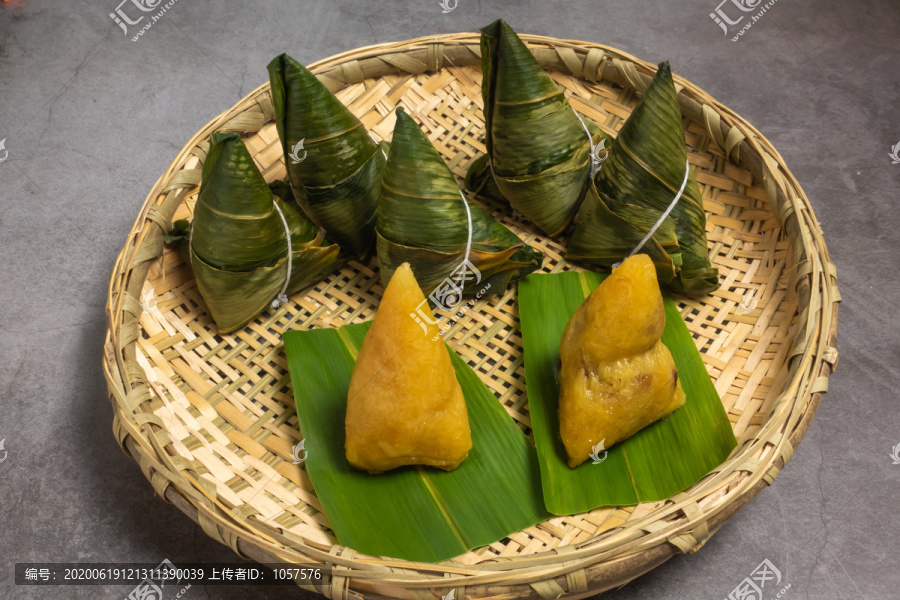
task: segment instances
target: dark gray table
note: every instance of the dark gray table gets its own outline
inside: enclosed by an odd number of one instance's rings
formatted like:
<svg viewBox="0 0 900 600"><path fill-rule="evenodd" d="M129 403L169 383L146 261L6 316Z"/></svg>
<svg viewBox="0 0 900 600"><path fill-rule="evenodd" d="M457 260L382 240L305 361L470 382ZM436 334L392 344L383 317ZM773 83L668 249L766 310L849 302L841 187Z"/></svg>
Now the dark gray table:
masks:
<svg viewBox="0 0 900 600"><path fill-rule="evenodd" d="M111 432L111 414L100 366L107 276L145 195L184 143L208 121L266 80L265 64L283 50L307 63L354 47L433 33L472 31L502 16L521 32L602 42L653 62L669 58L675 70L748 119L776 146L810 197L836 264L843 298L839 331L840 364L809 432L775 483L732 519L698 554L676 558L607 598L723 599L765 558L781 571L787 599L900 598L896 550L900 529L895 516L900 469L888 456L900 440L900 333L898 267L900 263L899 168L888 155L900 136L900 1L779 0L734 43L730 38L749 18L723 32L710 16L720 0L661 2L460 0L452 12L443 14L438 0L307 2L179 0L135 42L110 17L120 0L14 0L0 4L0 140L6 139L0 169L0 436L6 443L0 466L0 598L123 598L128 587L26 588L11 584L13 563L29 561L230 561L236 557L173 507L158 499L134 462L119 451ZM309 597L292 588L193 587L183 598ZM728 0L720 10L731 21L743 13Z"/></svg>

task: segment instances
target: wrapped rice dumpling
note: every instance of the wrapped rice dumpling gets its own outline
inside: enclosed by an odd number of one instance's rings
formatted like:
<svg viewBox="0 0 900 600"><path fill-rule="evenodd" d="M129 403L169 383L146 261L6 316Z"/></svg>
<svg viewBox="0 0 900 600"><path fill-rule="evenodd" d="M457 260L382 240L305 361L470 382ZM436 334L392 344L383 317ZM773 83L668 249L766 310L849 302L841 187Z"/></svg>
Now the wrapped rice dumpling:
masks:
<svg viewBox="0 0 900 600"><path fill-rule="evenodd" d="M416 122L399 107L396 112L397 118L383 179L377 219L377 252L382 281L386 285L399 265L405 262L410 263L423 290L428 294L448 278L460 281L456 276L465 262L468 247L469 264L462 293L475 293L490 284L490 293L500 293L510 283L537 269L543 258L542 254L525 245L515 234L494 219L481 207L464 199L453 174ZM471 237L468 229L471 216Z"/></svg>
<svg viewBox="0 0 900 600"><path fill-rule="evenodd" d="M237 133L214 133L206 160L203 165L200 192L194 210L193 223L176 223L176 229L186 230L188 260L194 272L199 291L221 333L227 333L245 326L282 293L291 294L322 278L340 264L338 246L325 242L323 232L290 205L273 194ZM285 224L290 234L290 254Z"/></svg>
<svg viewBox="0 0 900 600"><path fill-rule="evenodd" d="M683 186L683 195L640 251L651 255L660 281L676 292L692 295L706 294L718 288L718 270L711 266L705 231L705 214L699 188L693 174L687 168L687 152L677 95L669 64L664 62L612 144L608 157L594 180L595 188L590 188L576 218L576 226L568 246L566 258L609 267L629 255L664 214Z"/></svg>
<svg viewBox="0 0 900 600"><path fill-rule="evenodd" d="M360 469L377 474L404 465L430 465L449 471L455 469L467 456L472 444L465 399L451 362L448 349L437 333L437 324L418 324L413 316L426 300L408 263L404 263L395 270L357 357L350 384L345 424L346 432L345 449L348 463Z"/></svg>
<svg viewBox="0 0 900 600"><path fill-rule="evenodd" d="M486 155L473 161L466 178L467 190L487 197L498 193L519 212L548 235L559 234L573 218L580 204L591 169L591 145L585 127L589 127L595 145L600 146L605 135L587 119L581 121L565 98L564 93L543 69L512 28L500 19L482 29L481 46Z"/></svg>
<svg viewBox="0 0 900 600"><path fill-rule="evenodd" d="M288 174L295 198L305 213L345 250L359 258L364 258L374 249L376 209L382 170L385 162L386 144L379 145L369 135L362 123L305 67L289 56L281 54L268 65L277 131L281 140Z"/></svg>
<svg viewBox="0 0 900 600"><path fill-rule="evenodd" d="M567 325L560 345L559 398L560 434L567 453L570 468L579 465L596 452L604 450L634 434L648 425L668 415L685 403L685 397L672 356L660 340L665 326L664 306L653 264L647 255L639 254L624 261L591 294L577 310Z"/></svg>

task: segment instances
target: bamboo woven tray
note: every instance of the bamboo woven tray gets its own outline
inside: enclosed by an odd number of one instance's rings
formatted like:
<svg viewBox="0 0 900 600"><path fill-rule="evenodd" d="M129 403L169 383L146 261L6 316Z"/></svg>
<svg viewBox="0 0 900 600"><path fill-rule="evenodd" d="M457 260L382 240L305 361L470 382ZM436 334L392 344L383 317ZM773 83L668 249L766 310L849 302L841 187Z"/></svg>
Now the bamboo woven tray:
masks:
<svg viewBox="0 0 900 600"><path fill-rule="evenodd" d="M337 326L371 319L382 293L374 262L349 265L233 335L219 335L204 308L190 271L162 241L173 220L190 215L212 131L240 131L268 181L285 175L268 85L262 86L208 124L189 141L150 192L118 258L110 282L104 368L114 413L113 430L123 449L136 460L156 492L200 524L205 532L242 556L262 562L334 563L335 579L316 590L332 598L368 597L437 598L455 588L457 598L583 597L624 584L679 553L696 551L724 522L775 478L805 434L836 363L837 277L809 201L771 144L752 126L687 81L676 77L689 148L708 214L707 231L713 261L721 273L722 288L704 299L683 301L682 312L723 401L739 443L727 461L691 489L664 502L598 510L550 520L442 564L425 564L362 555L337 543L302 465L292 464L292 446L301 440L280 335L288 329ZM418 121L459 177L483 145L478 34L458 34L380 45L347 52L310 66L380 140L391 135L395 106L402 105ZM522 36L577 109L611 132L621 127L655 67L606 46L534 36ZM479 301L453 327L445 338L487 383L525 432L530 432L515 286L503 295ZM492 213L546 255L544 273L573 268L562 260L565 237L546 238L519 220L508 207L495 205Z"/></svg>

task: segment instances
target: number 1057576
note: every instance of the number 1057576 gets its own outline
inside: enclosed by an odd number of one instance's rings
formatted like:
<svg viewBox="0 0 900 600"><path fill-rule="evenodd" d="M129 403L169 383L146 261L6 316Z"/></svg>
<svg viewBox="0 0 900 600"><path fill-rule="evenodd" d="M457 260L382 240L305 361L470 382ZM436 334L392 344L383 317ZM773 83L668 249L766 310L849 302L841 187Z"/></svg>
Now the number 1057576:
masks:
<svg viewBox="0 0 900 600"><path fill-rule="evenodd" d="M315 568L285 567L281 567L274 569L275 579L291 579L299 582L306 581L317 581L321 579L321 569Z"/></svg>

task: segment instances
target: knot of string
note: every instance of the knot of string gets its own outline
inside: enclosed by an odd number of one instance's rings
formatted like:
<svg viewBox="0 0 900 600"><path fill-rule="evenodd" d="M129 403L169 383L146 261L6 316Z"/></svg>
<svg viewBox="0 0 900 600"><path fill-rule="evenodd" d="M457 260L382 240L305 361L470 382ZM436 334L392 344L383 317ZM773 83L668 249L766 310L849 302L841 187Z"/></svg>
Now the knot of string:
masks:
<svg viewBox="0 0 900 600"><path fill-rule="evenodd" d="M605 138L601 139L601 143L599 145L594 143L593 138L585 122L579 114L578 112L573 109L575 115L581 124L588 138L590 146L590 150L591 166L590 177L594 177L601 167L603 161L608 157L608 151L605 147ZM607 154L601 157L599 152L606 150Z"/></svg>

